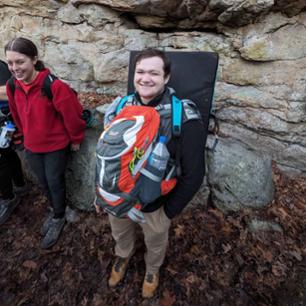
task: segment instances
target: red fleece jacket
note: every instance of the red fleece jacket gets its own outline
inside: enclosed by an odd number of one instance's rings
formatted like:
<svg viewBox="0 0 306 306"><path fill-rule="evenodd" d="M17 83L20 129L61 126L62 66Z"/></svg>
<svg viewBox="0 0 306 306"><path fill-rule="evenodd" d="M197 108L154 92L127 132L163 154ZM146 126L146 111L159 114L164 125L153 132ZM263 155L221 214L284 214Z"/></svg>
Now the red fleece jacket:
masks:
<svg viewBox="0 0 306 306"><path fill-rule="evenodd" d="M7 91L9 102L9 106L15 123L24 136L24 145L26 149L36 153L42 153L51 152L65 148L69 143L80 144L84 137L85 122L82 118L82 107L79 102L76 95L70 87L62 81L58 79L51 83L51 88L53 96L52 102L45 96L43 96L41 91L44 79L50 72L47 68L42 71L40 71L35 80L27 88L27 94L18 80L15 80L15 93L13 97L7 84Z"/></svg>

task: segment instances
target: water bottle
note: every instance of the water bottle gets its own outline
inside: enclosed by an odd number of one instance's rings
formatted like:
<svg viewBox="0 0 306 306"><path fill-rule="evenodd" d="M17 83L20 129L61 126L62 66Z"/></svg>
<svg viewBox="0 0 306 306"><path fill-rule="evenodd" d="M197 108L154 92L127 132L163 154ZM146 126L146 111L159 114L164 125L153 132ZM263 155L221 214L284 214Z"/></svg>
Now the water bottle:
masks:
<svg viewBox="0 0 306 306"><path fill-rule="evenodd" d="M9 122L5 122L4 126L1 128L0 137L0 148L8 148L12 139L13 133L14 133L16 129L14 124L12 122L8 121Z"/></svg>
<svg viewBox="0 0 306 306"><path fill-rule="evenodd" d="M170 155L168 150L166 146L166 140L167 140L165 136L160 136L159 140L152 151L147 164L144 168L140 170L141 174L139 181L137 182L137 186L139 186L138 198L144 208L147 204L151 203L161 196L161 182L164 177Z"/></svg>
<svg viewBox="0 0 306 306"><path fill-rule="evenodd" d="M165 172L170 155L168 150L166 146L166 142L167 138L164 136L160 136L158 142L154 148L149 159L149 164L153 167L161 172Z"/></svg>

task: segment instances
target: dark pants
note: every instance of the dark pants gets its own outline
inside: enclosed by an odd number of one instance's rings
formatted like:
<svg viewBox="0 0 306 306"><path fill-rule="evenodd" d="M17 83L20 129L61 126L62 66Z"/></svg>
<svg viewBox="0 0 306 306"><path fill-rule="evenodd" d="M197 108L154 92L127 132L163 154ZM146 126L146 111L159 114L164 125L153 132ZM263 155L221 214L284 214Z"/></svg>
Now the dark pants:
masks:
<svg viewBox="0 0 306 306"><path fill-rule="evenodd" d="M20 187L25 184L24 178L22 170L21 162L17 154L13 149L9 148L2 149L1 147L0 152L0 188L1 194L3 199L10 199L14 197L13 189L13 185Z"/></svg>
<svg viewBox="0 0 306 306"><path fill-rule="evenodd" d="M40 184L43 190L47 196L53 208L55 217L63 217L65 212L66 204L66 194L65 173L65 169L67 164L68 158L68 148L56 151L45 153L34 153L26 149L26 158L32 170L37 177Z"/></svg>

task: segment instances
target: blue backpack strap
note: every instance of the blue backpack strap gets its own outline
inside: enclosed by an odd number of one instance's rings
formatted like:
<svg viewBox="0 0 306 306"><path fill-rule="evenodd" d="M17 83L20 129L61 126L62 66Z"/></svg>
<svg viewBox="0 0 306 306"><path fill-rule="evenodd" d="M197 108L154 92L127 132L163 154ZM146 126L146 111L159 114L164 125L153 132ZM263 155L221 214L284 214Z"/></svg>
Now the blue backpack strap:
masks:
<svg viewBox="0 0 306 306"><path fill-rule="evenodd" d="M172 95L172 133L174 137L179 137L181 133L182 118L182 114L183 110L182 101L178 99L175 95Z"/></svg>
<svg viewBox="0 0 306 306"><path fill-rule="evenodd" d="M134 97L134 94L129 95L125 96L124 96L119 103L116 109L116 115L118 115L118 114L122 109L125 105L126 103L129 99L130 98Z"/></svg>

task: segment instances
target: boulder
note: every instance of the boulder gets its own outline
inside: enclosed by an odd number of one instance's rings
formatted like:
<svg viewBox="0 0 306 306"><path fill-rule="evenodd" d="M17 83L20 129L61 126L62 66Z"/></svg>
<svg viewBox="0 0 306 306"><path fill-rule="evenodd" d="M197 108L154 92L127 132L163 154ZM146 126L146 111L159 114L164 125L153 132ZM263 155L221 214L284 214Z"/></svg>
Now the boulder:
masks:
<svg viewBox="0 0 306 306"><path fill-rule="evenodd" d="M79 151L73 152L66 171L67 191L67 200L69 205L74 208L90 211L94 209L93 204L95 196L95 169L96 157L95 152L98 139L102 131L102 126L98 126L98 127L87 129L85 133L85 138Z"/></svg>
<svg viewBox="0 0 306 306"><path fill-rule="evenodd" d="M66 170L66 183L67 203L69 207L66 213L70 219L74 219L74 213L71 209L76 209L90 211L94 209L93 205L95 194L95 166L96 160L95 151L97 142L103 128L101 124L93 128L86 129L85 134L85 138L81 146L79 151L71 153ZM26 161L24 151L19 151L18 154L21 159L26 178L36 184L39 184Z"/></svg>
<svg viewBox="0 0 306 306"><path fill-rule="evenodd" d="M208 152L208 181L211 191L211 198L214 205L223 211L237 211L243 208L261 208L266 206L272 201L274 194L274 187L272 177L272 166L271 159L268 157L249 150L240 144L232 141L221 139L215 149L216 150Z"/></svg>
<svg viewBox="0 0 306 306"><path fill-rule="evenodd" d="M202 184L200 188L196 194L194 196L190 202L191 203L188 203L187 209L194 206L198 206L203 208L208 206L209 204L210 189L208 185L207 178L207 176L205 176Z"/></svg>

